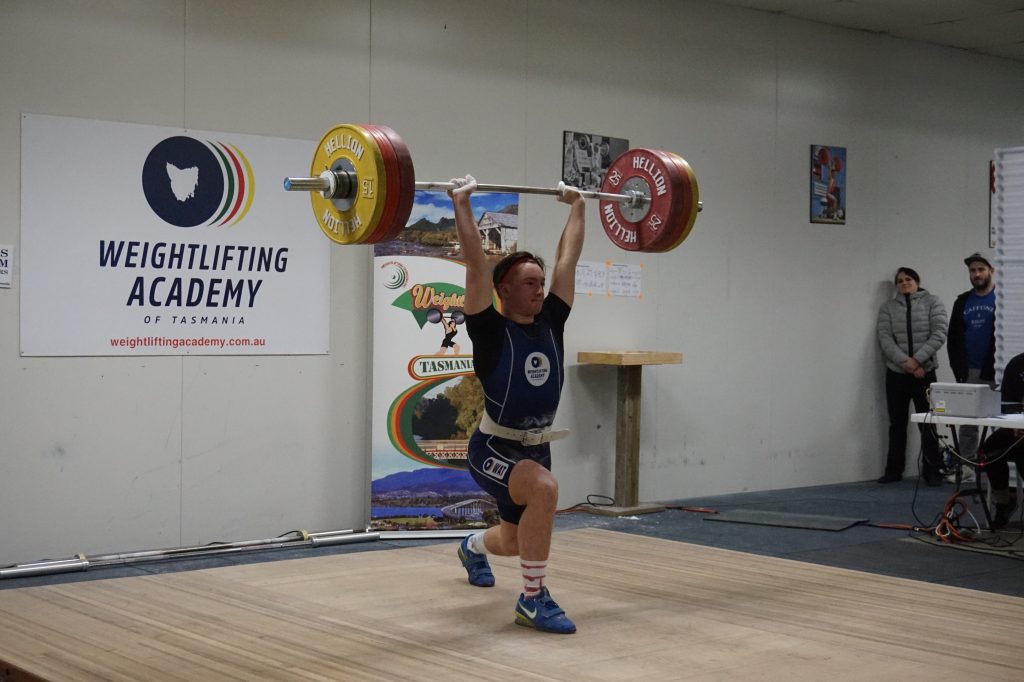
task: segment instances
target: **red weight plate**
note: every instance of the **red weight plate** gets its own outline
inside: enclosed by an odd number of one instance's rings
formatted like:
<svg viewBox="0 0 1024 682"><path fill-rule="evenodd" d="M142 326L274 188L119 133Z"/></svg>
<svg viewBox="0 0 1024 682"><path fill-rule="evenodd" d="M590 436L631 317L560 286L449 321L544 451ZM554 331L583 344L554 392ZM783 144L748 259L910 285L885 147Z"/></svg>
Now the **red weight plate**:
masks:
<svg viewBox="0 0 1024 682"><path fill-rule="evenodd" d="M358 126L374 139L380 149L386 171L386 187L381 188L384 192L384 209L377 227L360 243L369 244L384 241L387 234L391 233L397 209L394 199L399 194L399 171L397 159L393 148L387 138L374 125L362 124Z"/></svg>
<svg viewBox="0 0 1024 682"><path fill-rule="evenodd" d="M640 250L640 245L636 225L631 221L623 218L619 202L601 199L599 203L599 213L603 229L610 240L617 246L626 250ZM606 172L601 188L601 192L623 194L627 189L627 185L633 178L634 174L631 168L633 161L633 151L629 150L612 161Z"/></svg>
<svg viewBox="0 0 1024 682"><path fill-rule="evenodd" d="M697 216L699 203L699 190L694 172L688 163L682 157L675 153L669 152L677 166L684 172L684 187L679 197L682 207L682 218L678 225L675 240L666 246L658 250L665 253L675 248L689 236Z"/></svg>
<svg viewBox="0 0 1024 682"><path fill-rule="evenodd" d="M633 221L623 215L623 203L604 199L600 201L600 216L603 228L611 241L622 249L634 251L645 251L665 238L664 234L674 213L677 217L680 209L673 204L673 198L680 190L682 181L679 169L665 154L643 148L628 150L613 161L606 174L602 187L602 192L623 193L637 183L645 184L650 194L649 209Z"/></svg>
<svg viewBox="0 0 1024 682"><path fill-rule="evenodd" d="M393 225L394 229L386 236L386 240L396 239L407 224L415 198L415 174L411 154L401 137L392 128L385 126L375 126L389 140L397 158L399 172L400 188L396 198L397 210Z"/></svg>
<svg viewBox="0 0 1024 682"><path fill-rule="evenodd" d="M415 178L411 155L403 140L390 127L373 125L372 127L377 135L388 144L396 159L398 186L391 199L395 213L388 230L381 233L379 241L388 241L397 238L408 222L415 195Z"/></svg>
<svg viewBox="0 0 1024 682"><path fill-rule="evenodd" d="M656 243L652 243L647 250L654 252L662 252L670 250L679 239L685 228L686 220L686 207L688 203L688 197L687 190L689 179L684 167L679 163L679 157L671 152L659 150L659 153L672 165L679 183L673 186L671 218L666 229Z"/></svg>
<svg viewBox="0 0 1024 682"><path fill-rule="evenodd" d="M676 162L675 157L669 152L662 150L647 150L661 158L666 165L666 169L670 178L670 208L662 224L647 224L654 220L652 216L645 223L651 236L648 242L644 243L643 252L659 252L676 240L683 220L683 206L681 202L684 192L686 180L685 172Z"/></svg>

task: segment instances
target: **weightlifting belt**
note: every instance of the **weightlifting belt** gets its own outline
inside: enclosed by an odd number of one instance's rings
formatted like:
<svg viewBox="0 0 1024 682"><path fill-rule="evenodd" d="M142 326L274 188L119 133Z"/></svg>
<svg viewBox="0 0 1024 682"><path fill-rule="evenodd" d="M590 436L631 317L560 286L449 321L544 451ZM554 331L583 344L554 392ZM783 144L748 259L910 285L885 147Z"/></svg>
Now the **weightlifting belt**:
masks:
<svg viewBox="0 0 1024 682"><path fill-rule="evenodd" d="M512 428L500 425L494 422L485 410L483 414L479 428L482 433L517 442L525 446L533 446L564 438L569 435L569 429L553 430L549 427L525 430Z"/></svg>

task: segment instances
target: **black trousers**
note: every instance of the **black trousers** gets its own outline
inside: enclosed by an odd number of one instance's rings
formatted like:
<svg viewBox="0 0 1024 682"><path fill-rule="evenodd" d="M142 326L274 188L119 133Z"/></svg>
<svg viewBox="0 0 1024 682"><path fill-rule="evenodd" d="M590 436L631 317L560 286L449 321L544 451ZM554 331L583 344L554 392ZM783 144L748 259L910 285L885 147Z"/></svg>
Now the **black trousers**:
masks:
<svg viewBox="0 0 1024 682"><path fill-rule="evenodd" d="M926 392L928 386L936 380L935 371L927 372L923 378L919 379L910 374L894 372L886 369L886 394L889 423L889 443L885 474L902 475L906 464L907 429L909 421L909 406L912 401L916 412L928 412L928 403ZM923 454L921 473L925 478L939 476L940 458L938 444L932 425L920 424L920 429Z"/></svg>
<svg viewBox="0 0 1024 682"><path fill-rule="evenodd" d="M985 466L991 487L995 490L1004 490L1009 488L1009 461L1014 461L1019 471L1024 471L1024 442L1016 435L1012 429L998 429L984 441L982 448L986 461L997 460Z"/></svg>

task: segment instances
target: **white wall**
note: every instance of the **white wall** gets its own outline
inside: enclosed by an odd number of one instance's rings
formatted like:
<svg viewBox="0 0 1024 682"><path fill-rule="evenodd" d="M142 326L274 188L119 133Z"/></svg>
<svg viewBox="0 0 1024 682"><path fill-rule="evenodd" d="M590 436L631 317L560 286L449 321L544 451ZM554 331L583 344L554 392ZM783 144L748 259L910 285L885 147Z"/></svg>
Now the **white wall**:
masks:
<svg viewBox="0 0 1024 682"><path fill-rule="evenodd" d="M444 179L469 172L490 182L556 184L563 129L590 131L628 138L633 146L672 148L688 159L697 173L705 208L685 245L668 254L630 254L605 240L593 209L583 259L644 264L643 301L577 299L568 334L569 379L559 420L575 433L554 447L564 506L613 489L615 370L574 365L578 349L682 350L685 364L644 369L641 498L658 499L867 479L881 474L884 455L883 371L873 334L874 317L896 266L911 265L947 304L968 285L962 256L987 246L987 161L994 147L1024 144L1024 64L699 2L612 2L331 0L279 2L184 0L0 1L0 244L19 244L20 115L25 112L302 138L314 141L339 122L377 122L395 127L411 149L419 179ZM370 253L366 247L336 247L332 254L331 355L318 357L24 358L19 355L19 281L0 298L0 565L49 557L273 536L292 529L361 528L366 520L369 468ZM844 227L809 225L807 217L808 146L815 143L848 147L848 224ZM528 197L521 206L525 247L552 253L565 210L548 197Z"/></svg>

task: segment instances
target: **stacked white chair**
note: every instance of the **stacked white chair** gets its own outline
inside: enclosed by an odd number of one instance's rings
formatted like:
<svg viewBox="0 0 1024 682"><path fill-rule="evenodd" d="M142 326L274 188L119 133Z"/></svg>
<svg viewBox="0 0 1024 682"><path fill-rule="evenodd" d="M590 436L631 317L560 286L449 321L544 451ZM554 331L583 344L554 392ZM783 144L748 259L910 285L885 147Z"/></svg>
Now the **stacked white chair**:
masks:
<svg viewBox="0 0 1024 682"><path fill-rule="evenodd" d="M1001 383L1003 371L1010 359L1024 351L1024 147L995 149L994 194L992 201L992 228L995 239L996 318L995 322L996 344L995 366L997 382ZM1011 484L1015 479L1019 504L1024 504L1024 472L1019 471L1011 464Z"/></svg>

